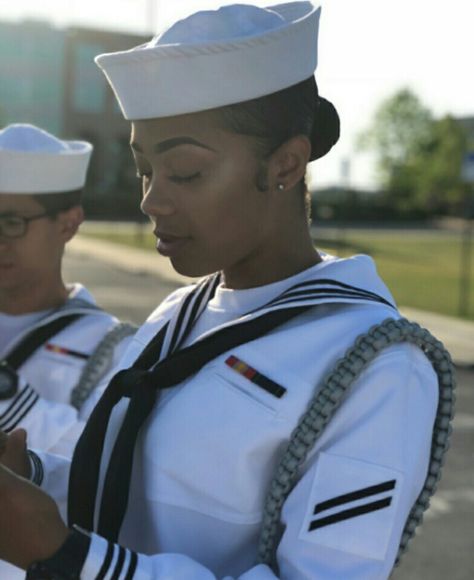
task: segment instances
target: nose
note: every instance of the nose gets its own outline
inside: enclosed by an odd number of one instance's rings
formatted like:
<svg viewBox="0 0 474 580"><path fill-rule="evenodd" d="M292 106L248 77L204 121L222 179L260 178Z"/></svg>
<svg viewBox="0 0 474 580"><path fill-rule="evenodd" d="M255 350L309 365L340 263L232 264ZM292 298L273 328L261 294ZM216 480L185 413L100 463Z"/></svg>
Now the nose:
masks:
<svg viewBox="0 0 474 580"><path fill-rule="evenodd" d="M166 192L166 188L158 183L159 180L153 178L148 186L143 188L144 190L142 200L140 206L142 212L150 217L159 216L168 216L173 214L176 210L173 200Z"/></svg>

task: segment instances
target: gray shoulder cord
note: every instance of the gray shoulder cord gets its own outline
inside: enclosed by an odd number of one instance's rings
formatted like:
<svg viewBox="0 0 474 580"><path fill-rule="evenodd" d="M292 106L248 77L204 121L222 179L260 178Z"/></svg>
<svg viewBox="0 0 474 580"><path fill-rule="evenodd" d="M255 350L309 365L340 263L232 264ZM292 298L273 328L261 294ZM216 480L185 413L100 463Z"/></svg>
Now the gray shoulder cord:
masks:
<svg viewBox="0 0 474 580"><path fill-rule="evenodd" d="M309 452L341 404L348 395L352 384L372 360L384 349L398 343L407 342L420 347L431 363L438 376L439 390L439 400L433 433L429 468L424 486L408 516L402 535L395 565L397 566L403 553L407 550L408 541L414 536L416 527L421 523L424 511L428 508L431 495L435 492L441 473L444 455L448 448L454 409L454 393L455 383L453 363L449 354L441 343L425 329L405 319L387 319L383 323L373 326L367 333L358 337L354 344L336 364L333 370L326 378L322 387L312 399L307 410L296 427L278 465L266 499L258 550L258 562L272 566L276 560L276 549L281 531L280 518L283 504L298 478L299 469L306 459Z"/></svg>
<svg viewBox="0 0 474 580"><path fill-rule="evenodd" d="M116 345L126 337L133 334L137 331L137 327L129 323L118 323L108 331L99 343L88 360L82 372L78 382L72 391L70 404L79 410L92 391L97 385L101 378L103 378L111 366Z"/></svg>

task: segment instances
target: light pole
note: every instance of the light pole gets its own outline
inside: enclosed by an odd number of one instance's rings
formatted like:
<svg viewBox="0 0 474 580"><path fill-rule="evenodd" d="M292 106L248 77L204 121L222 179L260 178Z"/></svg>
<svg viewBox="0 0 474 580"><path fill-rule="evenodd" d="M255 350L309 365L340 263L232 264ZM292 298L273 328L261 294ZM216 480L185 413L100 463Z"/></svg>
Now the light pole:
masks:
<svg viewBox="0 0 474 580"><path fill-rule="evenodd" d="M460 317L468 316L470 307L470 290L472 262L472 229L474 213L474 195L473 191L474 177L474 149L466 154L463 165L462 172L462 178L467 184L467 189L465 199L464 215L465 219L462 237L460 269L459 303L458 312Z"/></svg>

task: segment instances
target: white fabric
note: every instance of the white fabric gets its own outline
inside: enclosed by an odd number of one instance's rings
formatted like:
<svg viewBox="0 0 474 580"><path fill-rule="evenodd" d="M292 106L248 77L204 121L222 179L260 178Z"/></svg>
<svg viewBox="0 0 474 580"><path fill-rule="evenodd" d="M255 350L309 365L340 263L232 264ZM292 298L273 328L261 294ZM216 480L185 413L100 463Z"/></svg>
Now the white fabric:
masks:
<svg viewBox="0 0 474 580"><path fill-rule="evenodd" d="M314 308L264 337L231 350L204 366L196 375L161 396L140 434L135 454L128 508L119 538L120 544L126 547L126 562L130 561L130 549L141 553L133 580L180 578L192 579L289 580L383 580L389 576L397 552L402 528L425 479L437 402L437 380L429 362L419 350L407 344L390 347L378 357L353 385L350 395L317 442L303 470L302 477L286 501L282 515L284 530L278 549L278 576L265 565L254 566L264 499L278 459L290 435L322 379L360 333L388 317L398 317L392 308L379 304L326 304ZM393 481L393 488L364 501L390 499L390 506L310 531L315 509L334 497ZM358 256L345 260L326 259L324 267L315 267L299 275L299 280L329 278L390 297L368 257ZM157 309L133 339L119 367L128 368L154 334L170 318L188 289L176 291ZM224 363L231 353L286 389L285 395L278 399ZM107 544L95 534L80 578L93 580L104 561ZM109 422L101 469L102 478L127 406L126 399L116 407ZM59 473L57 459L44 457L46 471L51 460L56 474L44 484L57 494ZM338 509L350 509L365 502L348 500ZM64 463L62 477L65 486L68 466ZM124 565L118 577L124 578L128 569ZM272 292L261 299L263 303L275 296ZM116 563L119 551L116 545L113 557ZM334 507L320 515L334 514Z"/></svg>
<svg viewBox="0 0 474 580"><path fill-rule="evenodd" d="M317 66L317 44L320 8L306 1L299 1L263 8L240 4L222 7L218 10L198 12L179 22L150 42L127 51L98 55L95 60L111 84L125 118L131 120L163 117L206 110L263 96L291 86L312 76Z"/></svg>
<svg viewBox="0 0 474 580"><path fill-rule="evenodd" d="M84 185L89 161L92 151L92 144L81 141L63 141L35 126L27 124L12 124L0 131L0 193L17 194L29 194L60 193L82 189Z"/></svg>
<svg viewBox="0 0 474 580"><path fill-rule="evenodd" d="M16 336L30 329L38 321L48 314L51 310L46 310L44 311L29 313L21 315L11 315L0 312L0 353L3 352L13 336Z"/></svg>
<svg viewBox="0 0 474 580"><path fill-rule="evenodd" d="M6 400L0 400L0 430L12 425L26 429L28 434L28 447L64 456L51 455L49 461L49 487L56 496L64 518L66 517L66 488L62 488L63 495L59 498L55 487L64 483L61 479L56 477L56 461L61 473L64 457L70 457L87 419L110 377L113 369L122 356L130 340L128 336L117 345L108 373L101 380L79 411L70 405L71 392L77 383L87 360L66 354L49 351L43 346L26 361L19 370L20 383L18 395ZM78 321L67 327L48 341L56 346L88 355L92 353L107 331L119 322L115 317L103 311L92 309ZM0 359L5 356L33 329L57 317L55 310L42 313L36 313L17 317L0 314L0 336L8 336L8 343L0 349ZM69 289L69 300L79 299L93 306L95 302L91 294L81 284L73 284ZM25 572L0 560L0 578L11 580L24 578ZM16 317L22 323L13 329L12 321ZM76 312L83 312L86 308L80 307ZM31 322L26 327L25 320Z"/></svg>
<svg viewBox="0 0 474 580"><path fill-rule="evenodd" d="M217 327L225 324L259 307L263 304L282 293L289 287L295 285L313 275L330 263L334 264L336 259L321 252L323 261L310 269L274 283L261 287L237 290L226 288L222 283L217 287L215 295L208 303L206 308L197 321L184 344L186 346L192 343L200 336Z"/></svg>
<svg viewBox="0 0 474 580"><path fill-rule="evenodd" d="M70 453L86 419L92 410L90 404L84 405L79 412L70 405L71 392L78 381L87 360L71 353L90 355L108 330L118 323L117 319L104 311L79 307L76 312L86 312L83 317L61 331L49 340L26 360L19 370L20 382L18 393L10 399L0 401L0 428L7 429L14 425L28 430L28 443L30 447L57 452ZM0 352L0 357L6 356L33 329L62 315L59 311L52 311L19 332L11 333L8 342ZM71 289L69 300L80 299L94 306L93 297L82 285L76 284ZM115 365L127 346L129 340L123 340L117 348L111 365ZM11 331L11 326L3 327L0 316L0 334L4 335ZM73 353L48 350L47 343ZM98 394L94 394L91 400L95 400ZM67 310L72 314L76 310Z"/></svg>

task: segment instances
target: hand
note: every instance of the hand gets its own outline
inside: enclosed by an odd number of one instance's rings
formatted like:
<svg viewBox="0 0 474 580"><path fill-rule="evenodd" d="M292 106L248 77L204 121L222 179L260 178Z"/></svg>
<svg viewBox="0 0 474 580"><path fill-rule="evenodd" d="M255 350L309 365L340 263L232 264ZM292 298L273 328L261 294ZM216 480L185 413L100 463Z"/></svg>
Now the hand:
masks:
<svg viewBox="0 0 474 580"><path fill-rule="evenodd" d="M8 434L0 430L0 462L16 474L28 479L31 477L31 466L27 451L27 432L23 429L17 429Z"/></svg>
<svg viewBox="0 0 474 580"><path fill-rule="evenodd" d="M4 467L0 465L0 557L24 570L33 562L51 557L62 545L68 536L69 530L62 520L57 507L53 499L38 487Z"/></svg>

